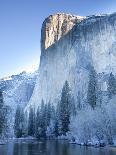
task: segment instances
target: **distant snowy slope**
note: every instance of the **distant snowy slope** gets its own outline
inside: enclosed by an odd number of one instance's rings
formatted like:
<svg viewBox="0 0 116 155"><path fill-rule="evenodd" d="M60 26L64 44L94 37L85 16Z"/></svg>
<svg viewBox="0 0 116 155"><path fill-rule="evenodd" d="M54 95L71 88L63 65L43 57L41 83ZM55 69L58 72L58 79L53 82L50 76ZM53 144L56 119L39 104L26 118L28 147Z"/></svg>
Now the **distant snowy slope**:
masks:
<svg viewBox="0 0 116 155"><path fill-rule="evenodd" d="M0 80L0 88L2 89L4 97L4 100L6 104L12 106L13 102L17 105L18 104L22 104L22 106L25 106L29 100L32 94L35 84L36 74L38 73L32 73L28 74L25 72L23 72L17 75L13 75L7 78L4 78ZM14 108L14 105L13 106Z"/></svg>

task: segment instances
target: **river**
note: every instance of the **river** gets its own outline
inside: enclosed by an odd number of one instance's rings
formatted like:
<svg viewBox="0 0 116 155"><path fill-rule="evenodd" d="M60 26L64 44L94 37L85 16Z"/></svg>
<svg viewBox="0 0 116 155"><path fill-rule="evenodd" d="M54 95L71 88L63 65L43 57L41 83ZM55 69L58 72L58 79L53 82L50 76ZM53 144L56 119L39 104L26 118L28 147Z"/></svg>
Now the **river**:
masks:
<svg viewBox="0 0 116 155"><path fill-rule="evenodd" d="M7 143L8 144L3 145L0 145L0 155L116 155L116 148L114 147L106 147L100 148L90 147L80 146L75 144L71 144L66 141L58 140L60 141L52 140L43 141L29 140L12 140Z"/></svg>

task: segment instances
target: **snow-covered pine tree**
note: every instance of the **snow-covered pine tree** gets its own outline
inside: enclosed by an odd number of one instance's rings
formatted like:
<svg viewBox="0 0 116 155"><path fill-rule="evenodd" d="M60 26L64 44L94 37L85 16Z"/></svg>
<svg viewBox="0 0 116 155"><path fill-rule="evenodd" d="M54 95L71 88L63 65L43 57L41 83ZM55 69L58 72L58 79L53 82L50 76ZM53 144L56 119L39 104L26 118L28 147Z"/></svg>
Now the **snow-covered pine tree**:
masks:
<svg viewBox="0 0 116 155"><path fill-rule="evenodd" d="M50 124L50 122L52 115L52 107L50 102L48 102L47 107L46 114L47 126L51 125Z"/></svg>
<svg viewBox="0 0 116 155"><path fill-rule="evenodd" d="M25 117L24 111L21 107L21 114L20 118L21 122L20 121L20 126L22 130L22 135L23 137L26 133L25 127L26 129L26 124L25 120L26 122Z"/></svg>
<svg viewBox="0 0 116 155"><path fill-rule="evenodd" d="M35 134L35 111L31 106L29 113L28 126L28 135L30 136L34 136Z"/></svg>
<svg viewBox="0 0 116 155"><path fill-rule="evenodd" d="M87 100L91 107L94 109L96 105L97 99L97 75L95 70L94 67L91 67L89 75L88 91L87 94Z"/></svg>
<svg viewBox="0 0 116 155"><path fill-rule="evenodd" d="M3 111L2 112L3 104L4 104L3 101L3 95L1 90L0 92L0 135L1 135L3 130L4 124Z"/></svg>
<svg viewBox="0 0 116 155"><path fill-rule="evenodd" d="M112 98L115 94L116 96L116 80L113 74L114 73L110 73L108 81L108 92L109 98Z"/></svg>
<svg viewBox="0 0 116 155"><path fill-rule="evenodd" d="M53 104L49 103L51 105L48 105L47 115L49 124L48 123L47 129L47 133L46 131L47 135L47 136L51 136L56 135L55 133L55 131L56 119L57 121L56 117L56 113L55 108ZM51 107L51 108L50 109L50 107Z"/></svg>
<svg viewBox="0 0 116 155"><path fill-rule="evenodd" d="M46 138L47 122L47 104L44 104L44 100L42 100L41 107L40 112L41 110L41 122L40 126L41 130L41 137Z"/></svg>
<svg viewBox="0 0 116 155"><path fill-rule="evenodd" d="M9 107L5 105L4 106L3 94L1 89L0 92L0 136L3 136L1 135L5 136L6 133L5 133L7 129L7 117L8 109Z"/></svg>
<svg viewBox="0 0 116 155"><path fill-rule="evenodd" d="M47 107L44 103L44 100L42 99L40 108L39 112L39 116L38 114L39 118L38 131L37 130L38 136L38 138L46 138L46 134L47 124L46 116L47 112Z"/></svg>
<svg viewBox="0 0 116 155"><path fill-rule="evenodd" d="M0 110L2 108L4 104L3 99L3 95L1 89L0 92Z"/></svg>
<svg viewBox="0 0 116 155"><path fill-rule="evenodd" d="M23 136L24 132L24 113L22 108L18 105L16 111L15 117L14 128L14 132L16 137L19 138Z"/></svg>
<svg viewBox="0 0 116 155"><path fill-rule="evenodd" d="M37 110L36 117L35 128L35 132L36 138L40 138L39 131L41 118L40 117L40 109L39 106Z"/></svg>
<svg viewBox="0 0 116 155"><path fill-rule="evenodd" d="M52 103L51 105L51 119L55 119L56 113L55 107Z"/></svg>
<svg viewBox="0 0 116 155"><path fill-rule="evenodd" d="M68 81L65 81L65 83L63 87L61 95L61 99L59 107L59 112L61 125L60 130L61 134L66 135L66 134L69 130L70 118L71 108L70 110L71 105L70 90L69 86Z"/></svg>
<svg viewBox="0 0 116 155"><path fill-rule="evenodd" d="M27 110L24 114L24 111L22 117L23 115L22 119L23 117L23 135L26 136L28 135L28 115Z"/></svg>
<svg viewBox="0 0 116 155"><path fill-rule="evenodd" d="M4 105L2 110L3 114L4 121L3 132L4 133L2 133L4 137L8 138L10 136L9 132L11 123L9 119L9 115L11 112L11 108L9 106L5 105Z"/></svg>
<svg viewBox="0 0 116 155"><path fill-rule="evenodd" d="M57 137L59 136L59 131L58 120L56 118L54 125L54 130L53 134Z"/></svg>
<svg viewBox="0 0 116 155"><path fill-rule="evenodd" d="M54 129L53 133L56 137L60 135L61 130L61 126L60 113L60 102L58 102L57 105L56 109L53 110L55 110L54 121Z"/></svg>

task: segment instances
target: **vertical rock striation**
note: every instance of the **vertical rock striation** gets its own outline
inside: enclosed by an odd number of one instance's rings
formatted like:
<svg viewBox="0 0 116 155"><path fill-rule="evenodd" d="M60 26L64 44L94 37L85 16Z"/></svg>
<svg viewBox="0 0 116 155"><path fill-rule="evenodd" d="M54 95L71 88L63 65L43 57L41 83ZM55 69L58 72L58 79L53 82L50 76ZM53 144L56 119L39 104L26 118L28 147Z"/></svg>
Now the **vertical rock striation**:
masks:
<svg viewBox="0 0 116 155"><path fill-rule="evenodd" d="M45 52L48 47L52 46L52 44L56 43L59 39L68 33L73 27L73 26L82 20L83 20L84 17L71 15L69 14L59 13L55 15L51 15L47 18L45 20L43 23L41 33L41 48L42 54Z"/></svg>

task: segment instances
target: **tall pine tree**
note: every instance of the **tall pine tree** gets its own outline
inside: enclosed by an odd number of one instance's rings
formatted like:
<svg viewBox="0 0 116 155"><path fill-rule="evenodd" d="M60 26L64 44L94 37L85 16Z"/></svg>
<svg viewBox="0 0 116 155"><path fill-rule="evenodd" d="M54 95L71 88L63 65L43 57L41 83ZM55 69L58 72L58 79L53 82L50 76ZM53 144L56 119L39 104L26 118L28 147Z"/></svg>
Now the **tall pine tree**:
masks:
<svg viewBox="0 0 116 155"><path fill-rule="evenodd" d="M46 134L47 124L47 105L44 104L44 100L42 98L41 105L42 106L38 107L38 108L36 116L36 137L39 138L46 138Z"/></svg>
<svg viewBox="0 0 116 155"><path fill-rule="evenodd" d="M36 138L40 139L38 138L40 138L40 133L39 132L41 119L40 114L40 108L38 107L36 115L36 119L35 126L36 124L35 128L36 126L35 131Z"/></svg>
<svg viewBox="0 0 116 155"><path fill-rule="evenodd" d="M1 89L0 92L0 110L2 108L4 104L3 99L3 95Z"/></svg>
<svg viewBox="0 0 116 155"><path fill-rule="evenodd" d="M2 90L0 90L0 137L2 135L5 130L5 129L7 125L7 117L6 119L7 114L8 106L6 106L4 105L3 96Z"/></svg>
<svg viewBox="0 0 116 155"><path fill-rule="evenodd" d="M47 123L46 121L47 125L48 127L50 124L50 123L52 116L52 108L53 108L50 102L48 102L46 109L46 119Z"/></svg>
<svg viewBox="0 0 116 155"><path fill-rule="evenodd" d="M15 117L14 128L14 132L16 137L19 138L23 136L24 132L24 114L23 109L19 106L17 106Z"/></svg>
<svg viewBox="0 0 116 155"><path fill-rule="evenodd" d="M34 108L31 107L29 113L28 126L28 135L30 136L34 136L35 134L35 112Z"/></svg>
<svg viewBox="0 0 116 155"><path fill-rule="evenodd" d="M70 118L71 108L70 110L71 106L71 103L70 90L69 86L68 81L65 81L65 83L62 90L61 99L59 107L60 122L61 127L60 125L61 134L66 135L66 134L69 130Z"/></svg>
<svg viewBox="0 0 116 155"><path fill-rule="evenodd" d="M116 80L113 74L114 73L110 73L108 81L108 92L109 98L112 98L115 94L116 96Z"/></svg>
<svg viewBox="0 0 116 155"><path fill-rule="evenodd" d="M88 102L93 109L95 108L97 101L97 75L95 69L94 71L94 67L91 67L89 75L89 82L88 86L87 99Z"/></svg>
<svg viewBox="0 0 116 155"><path fill-rule="evenodd" d="M46 118L47 114L47 105L44 104L44 100L41 101L40 115L40 121L41 119L40 124L40 137L45 138L46 138L47 122Z"/></svg>

